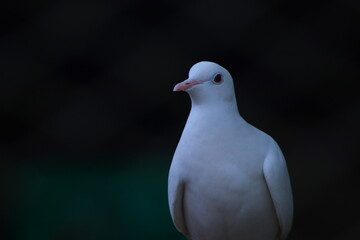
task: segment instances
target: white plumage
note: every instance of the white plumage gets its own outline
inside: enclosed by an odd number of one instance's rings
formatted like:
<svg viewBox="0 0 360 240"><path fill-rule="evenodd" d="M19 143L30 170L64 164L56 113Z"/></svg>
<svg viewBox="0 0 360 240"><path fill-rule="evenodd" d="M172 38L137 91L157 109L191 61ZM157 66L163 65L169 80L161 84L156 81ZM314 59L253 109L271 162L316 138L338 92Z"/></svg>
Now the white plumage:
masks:
<svg viewBox="0 0 360 240"><path fill-rule="evenodd" d="M199 62L190 69L189 78L175 86L174 91L185 91L189 93L192 103L191 111L174 155L169 174L168 191L169 205L172 218L177 229L190 239L195 240L285 240L292 224L293 206L291 188L285 160L277 143L268 135L249 124L240 116L237 107L232 78L228 71L217 64L210 62Z"/></svg>

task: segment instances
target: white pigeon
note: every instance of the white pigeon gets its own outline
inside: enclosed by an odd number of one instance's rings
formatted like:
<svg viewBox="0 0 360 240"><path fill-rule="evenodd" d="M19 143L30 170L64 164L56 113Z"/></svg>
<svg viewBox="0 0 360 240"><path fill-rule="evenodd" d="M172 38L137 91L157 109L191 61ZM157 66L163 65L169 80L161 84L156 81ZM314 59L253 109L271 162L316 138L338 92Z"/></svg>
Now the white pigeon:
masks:
<svg viewBox="0 0 360 240"><path fill-rule="evenodd" d="M191 111L174 155L170 168L168 186L168 197L170 210L173 221L177 229L190 239L195 240L284 240L290 231L293 213L293 205L291 187L285 160L279 146L270 136L254 127L245 121L238 112L232 77L227 70L215 63L203 61L196 64L190 69L189 78L175 86L174 91L185 91L189 93L192 103Z"/></svg>

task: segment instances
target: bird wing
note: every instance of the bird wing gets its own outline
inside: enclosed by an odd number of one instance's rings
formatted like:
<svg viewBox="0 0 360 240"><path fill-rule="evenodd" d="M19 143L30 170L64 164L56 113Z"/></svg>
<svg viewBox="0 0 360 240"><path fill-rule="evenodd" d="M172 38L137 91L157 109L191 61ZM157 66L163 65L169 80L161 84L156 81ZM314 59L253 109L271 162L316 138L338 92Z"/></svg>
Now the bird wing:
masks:
<svg viewBox="0 0 360 240"><path fill-rule="evenodd" d="M263 169L264 175L275 209L278 219L280 227L281 235L281 239L284 240L288 234L290 230L292 222L293 212L293 204L291 188L289 176L287 169L286 163L283 155L279 147L274 140L273 142L273 146L271 146L270 151L267 155L264 162Z"/></svg>
<svg viewBox="0 0 360 240"><path fill-rule="evenodd" d="M186 227L185 222L183 207L183 201L185 189L185 185L184 181L181 180L177 173L173 170L173 166L170 170L168 185L168 198L171 216L174 223L177 229L185 235L189 235Z"/></svg>

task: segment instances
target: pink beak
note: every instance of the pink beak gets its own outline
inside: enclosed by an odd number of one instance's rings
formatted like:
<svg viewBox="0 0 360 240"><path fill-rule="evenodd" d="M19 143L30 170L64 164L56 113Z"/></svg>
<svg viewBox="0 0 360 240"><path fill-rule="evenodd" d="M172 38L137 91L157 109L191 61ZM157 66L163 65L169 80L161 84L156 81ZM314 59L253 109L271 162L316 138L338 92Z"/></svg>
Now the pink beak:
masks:
<svg viewBox="0 0 360 240"><path fill-rule="evenodd" d="M190 79L187 79L175 85L174 89L172 90L175 91L185 91L191 87L202 83L195 80L188 78Z"/></svg>

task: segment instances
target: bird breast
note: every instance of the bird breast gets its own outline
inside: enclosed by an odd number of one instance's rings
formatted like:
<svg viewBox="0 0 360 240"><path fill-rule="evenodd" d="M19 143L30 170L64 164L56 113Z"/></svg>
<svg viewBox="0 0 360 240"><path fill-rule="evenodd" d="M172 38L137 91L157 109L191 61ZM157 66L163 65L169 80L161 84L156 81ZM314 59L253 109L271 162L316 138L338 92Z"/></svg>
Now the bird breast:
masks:
<svg viewBox="0 0 360 240"><path fill-rule="evenodd" d="M237 132L227 130L226 126L211 131L214 133L210 135L201 134L205 129L193 128L189 131L185 128L173 159L180 166L185 184L184 201L184 212L186 224L194 239L219 240L217 239L227 240L232 239L228 236L245 236L243 239L269 239L268 236L276 236L278 226L275 211L263 176L262 167L267 149L262 149L258 146L265 146L260 141L268 141L261 131L253 131L251 127L244 131L240 126ZM255 238L245 238L251 235ZM255 230L260 227L262 231Z"/></svg>

